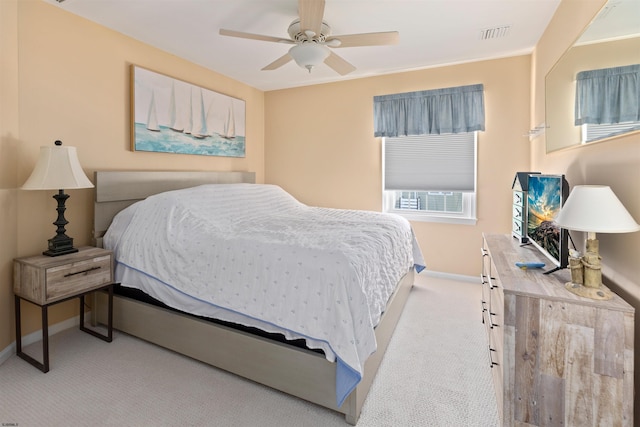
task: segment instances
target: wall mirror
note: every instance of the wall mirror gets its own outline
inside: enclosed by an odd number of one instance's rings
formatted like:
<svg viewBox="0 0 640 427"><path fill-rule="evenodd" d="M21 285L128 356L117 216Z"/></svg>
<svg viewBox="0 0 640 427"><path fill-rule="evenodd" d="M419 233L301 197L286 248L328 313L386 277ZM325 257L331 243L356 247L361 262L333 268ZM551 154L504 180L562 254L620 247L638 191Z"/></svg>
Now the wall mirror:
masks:
<svg viewBox="0 0 640 427"><path fill-rule="evenodd" d="M609 0L593 21L587 27L579 39L565 53L558 61L547 75L545 81L545 136L547 153L583 144L583 127L575 125L575 109L576 77L577 73L583 71L640 64L640 0Z"/></svg>

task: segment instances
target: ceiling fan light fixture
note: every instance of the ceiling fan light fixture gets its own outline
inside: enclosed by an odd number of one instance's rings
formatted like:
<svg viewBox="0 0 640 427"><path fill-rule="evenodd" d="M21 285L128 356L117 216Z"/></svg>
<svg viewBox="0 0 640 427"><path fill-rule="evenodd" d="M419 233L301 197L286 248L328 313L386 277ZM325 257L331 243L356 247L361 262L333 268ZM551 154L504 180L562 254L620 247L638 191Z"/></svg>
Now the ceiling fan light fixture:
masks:
<svg viewBox="0 0 640 427"><path fill-rule="evenodd" d="M313 42L303 43L293 46L289 51L289 53L300 67L305 68L311 72L312 68L323 63L330 53L329 49L326 46Z"/></svg>

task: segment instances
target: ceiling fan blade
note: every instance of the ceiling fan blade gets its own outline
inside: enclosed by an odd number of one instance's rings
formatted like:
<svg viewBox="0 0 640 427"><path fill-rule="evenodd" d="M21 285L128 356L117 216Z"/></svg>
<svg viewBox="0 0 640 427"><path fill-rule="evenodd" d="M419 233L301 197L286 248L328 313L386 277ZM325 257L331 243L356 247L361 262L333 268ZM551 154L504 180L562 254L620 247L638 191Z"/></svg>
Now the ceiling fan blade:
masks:
<svg viewBox="0 0 640 427"><path fill-rule="evenodd" d="M384 32L368 33L345 35L338 35L327 37L326 43L330 44L332 40L339 40L341 43L335 47L341 48L346 47L374 46L385 45L391 45L399 43L399 34L396 30L390 32Z"/></svg>
<svg viewBox="0 0 640 427"><path fill-rule="evenodd" d="M274 61L263 68L262 67L263 72L265 70L274 70L286 64L292 60L294 58L288 53L286 53L286 54L279 58Z"/></svg>
<svg viewBox="0 0 640 427"><path fill-rule="evenodd" d="M335 71L341 75L345 75L355 70L355 66L354 66L333 52L331 52L329 56L325 59L324 63Z"/></svg>
<svg viewBox="0 0 640 427"><path fill-rule="evenodd" d="M323 17L325 5L325 0L298 0L298 9L300 20L300 28L303 32L307 30L312 31L315 35L319 35L321 33Z"/></svg>
<svg viewBox="0 0 640 427"><path fill-rule="evenodd" d="M280 38L276 37L255 34L237 31L233 30L221 29L219 31L220 36L221 35L241 38L248 39L259 40L263 41L284 43L291 44L295 44L295 42L289 39Z"/></svg>

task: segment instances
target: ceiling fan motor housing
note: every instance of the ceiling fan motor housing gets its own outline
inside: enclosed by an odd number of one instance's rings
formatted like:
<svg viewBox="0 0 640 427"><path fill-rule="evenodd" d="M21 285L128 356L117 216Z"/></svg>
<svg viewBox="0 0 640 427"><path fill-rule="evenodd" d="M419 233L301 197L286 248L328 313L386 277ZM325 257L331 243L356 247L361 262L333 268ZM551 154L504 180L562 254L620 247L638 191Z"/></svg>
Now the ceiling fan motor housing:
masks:
<svg viewBox="0 0 640 427"><path fill-rule="evenodd" d="M288 28L288 33L291 39L299 43L312 42L317 42L321 43L325 42L326 38L330 36L331 32L331 27L327 23L323 21L321 27L321 34L316 34L309 30L303 32L300 26L300 19L297 19L292 22Z"/></svg>

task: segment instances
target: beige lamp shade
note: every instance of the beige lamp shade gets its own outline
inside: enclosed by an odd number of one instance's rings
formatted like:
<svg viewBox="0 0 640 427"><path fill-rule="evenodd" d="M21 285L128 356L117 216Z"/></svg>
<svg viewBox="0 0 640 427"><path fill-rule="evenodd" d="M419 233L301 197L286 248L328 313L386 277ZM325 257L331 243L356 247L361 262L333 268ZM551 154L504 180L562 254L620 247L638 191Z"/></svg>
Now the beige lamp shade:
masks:
<svg viewBox="0 0 640 427"><path fill-rule="evenodd" d="M561 210L554 220L559 227L571 230L596 233L623 233L639 231L640 226L633 218L614 193L609 186L597 185L579 185L574 187Z"/></svg>
<svg viewBox="0 0 640 427"><path fill-rule="evenodd" d="M63 146L57 140L55 146L44 146L40 148L39 158L35 167L30 176L21 188L25 190L51 190L68 189L91 188L94 186L84 173L78 159L75 147Z"/></svg>

